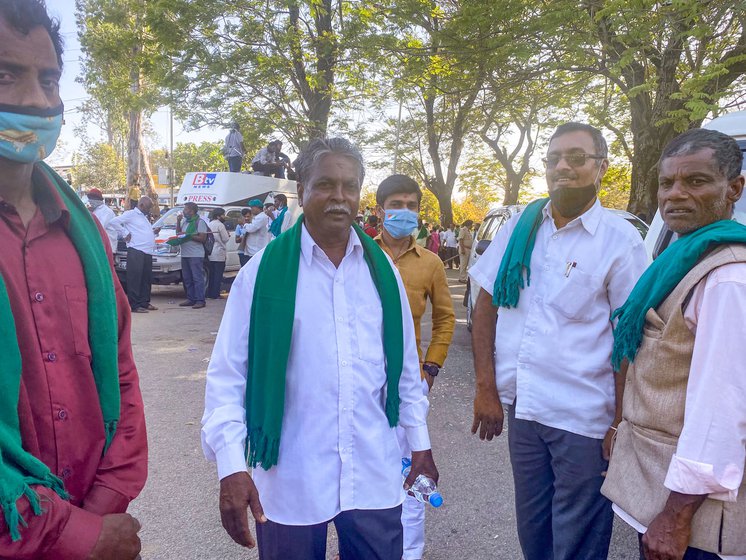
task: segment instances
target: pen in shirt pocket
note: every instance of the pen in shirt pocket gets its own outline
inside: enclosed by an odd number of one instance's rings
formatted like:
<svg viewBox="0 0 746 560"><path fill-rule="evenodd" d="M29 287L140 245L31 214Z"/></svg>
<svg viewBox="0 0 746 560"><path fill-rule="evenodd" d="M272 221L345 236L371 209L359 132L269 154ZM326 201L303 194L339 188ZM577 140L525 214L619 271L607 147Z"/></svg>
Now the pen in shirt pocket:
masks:
<svg viewBox="0 0 746 560"><path fill-rule="evenodd" d="M577 262L573 261L568 261L566 264L565 275L566 279L570 275L571 271L577 266Z"/></svg>

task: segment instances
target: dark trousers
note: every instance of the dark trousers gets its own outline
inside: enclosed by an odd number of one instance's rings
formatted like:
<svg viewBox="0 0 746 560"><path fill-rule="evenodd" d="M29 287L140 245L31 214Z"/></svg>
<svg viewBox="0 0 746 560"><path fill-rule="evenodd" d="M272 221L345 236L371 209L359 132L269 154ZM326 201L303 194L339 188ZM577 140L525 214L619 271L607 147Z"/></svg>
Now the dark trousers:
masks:
<svg viewBox="0 0 746 560"><path fill-rule="evenodd" d="M690 547L686 551L683 560L720 560L720 556L714 553L708 552ZM642 543L642 534L638 534L638 538L640 546L640 560L646 560L643 550Z"/></svg>
<svg viewBox="0 0 746 560"><path fill-rule="evenodd" d="M134 248L127 248L127 265L126 274L127 296L132 311L139 308L146 308L150 302L152 277L152 256Z"/></svg>
<svg viewBox="0 0 746 560"><path fill-rule="evenodd" d="M226 263L225 261L209 261L209 265L208 284L206 292L206 297L213 299L219 298L220 294L224 271Z"/></svg>
<svg viewBox="0 0 746 560"><path fill-rule="evenodd" d="M458 268L459 264L458 247L445 247L444 262L448 268Z"/></svg>
<svg viewBox="0 0 746 560"><path fill-rule="evenodd" d="M233 156L227 158L228 163L230 172L240 172L242 165L242 160L243 160L242 156Z"/></svg>
<svg viewBox="0 0 746 560"><path fill-rule="evenodd" d="M278 163L263 164L259 162L253 162L252 165L252 169L257 172L261 173L267 176L273 176L276 178L285 178L285 167Z"/></svg>
<svg viewBox="0 0 746 560"><path fill-rule="evenodd" d="M246 254L240 253L238 254L240 265L241 267L245 265L250 259L250 256Z"/></svg>
<svg viewBox="0 0 746 560"><path fill-rule="evenodd" d="M205 281L203 269L203 257L181 257L182 274L187 300L196 303L204 303L205 299Z"/></svg>
<svg viewBox="0 0 746 560"><path fill-rule="evenodd" d="M403 531L401 521L401 505L397 507L383 510L355 510L342 512L332 519L338 535L340 560L401 560L403 553ZM256 523L259 560L325 560L328 522L307 526L289 526L268 521L263 524Z"/></svg>
<svg viewBox="0 0 746 560"><path fill-rule="evenodd" d="M530 421L515 418L515 406L511 406L509 414L509 448L515 486L516 511L519 539L526 560L597 560L607 557L612 530L613 516L611 503L599 491L604 479L601 473L607 471L608 463L602 456L602 440L585 437Z"/></svg>

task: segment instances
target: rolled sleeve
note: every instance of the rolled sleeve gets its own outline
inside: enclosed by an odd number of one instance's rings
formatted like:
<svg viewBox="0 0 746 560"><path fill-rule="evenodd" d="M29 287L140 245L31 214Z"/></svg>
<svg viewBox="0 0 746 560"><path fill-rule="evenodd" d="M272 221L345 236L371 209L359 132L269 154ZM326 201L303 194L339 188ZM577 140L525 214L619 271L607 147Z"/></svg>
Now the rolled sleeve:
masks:
<svg viewBox="0 0 746 560"><path fill-rule="evenodd" d="M96 543L101 532L103 521L102 517L79 508L72 507L68 520L55 544L43 558L50 560L55 559L81 560L88 557Z"/></svg>
<svg viewBox="0 0 746 560"><path fill-rule="evenodd" d="M706 495L710 498L733 503L737 500L738 492L742 477L742 470L733 464L725 465L720 476L716 476L715 469L712 464L698 462L674 455L671 461L664 484L669 490L683 494L696 495Z"/></svg>

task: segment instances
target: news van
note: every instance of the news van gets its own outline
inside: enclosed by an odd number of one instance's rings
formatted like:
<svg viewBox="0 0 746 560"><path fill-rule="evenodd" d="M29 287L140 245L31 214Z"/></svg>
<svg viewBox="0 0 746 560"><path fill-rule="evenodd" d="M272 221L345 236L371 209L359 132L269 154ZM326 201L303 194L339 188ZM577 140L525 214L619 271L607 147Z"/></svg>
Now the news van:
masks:
<svg viewBox="0 0 746 560"><path fill-rule="evenodd" d="M726 114L705 124L702 128L718 131L733 137L738 144L745 156L742 173L746 175L746 110ZM645 247L650 263L679 236L666 227L659 210L658 209L650 226L649 232L645 239ZM735 206L734 213L734 220L746 225L746 196L742 196Z"/></svg>
<svg viewBox="0 0 746 560"><path fill-rule="evenodd" d="M176 197L174 207L163 213L161 217L153 224L153 228L161 228L156 238L156 244L153 255L152 284L178 284L182 281L180 249L164 242L176 234L176 226L177 216L182 213L186 202L195 202L199 207L199 216L207 222L210 212L216 208L223 208L225 212L225 225L230 235L226 248L227 255L224 279L235 276L240 266L234 232L243 208L247 208L249 200L258 199L264 203L272 202L276 194L284 194L288 201L288 212L291 216L287 223L291 226L301 213L297 197L297 185L295 181L244 173L216 172L194 172L186 174ZM121 245L115 256L115 266L121 282L125 285L127 260L126 249ZM207 275L207 264L203 272Z"/></svg>

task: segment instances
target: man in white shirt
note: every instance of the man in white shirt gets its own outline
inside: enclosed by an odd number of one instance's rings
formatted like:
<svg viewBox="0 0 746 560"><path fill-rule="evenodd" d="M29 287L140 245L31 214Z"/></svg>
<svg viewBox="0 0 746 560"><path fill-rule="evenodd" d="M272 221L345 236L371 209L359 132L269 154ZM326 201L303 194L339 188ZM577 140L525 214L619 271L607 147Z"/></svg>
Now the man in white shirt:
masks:
<svg viewBox="0 0 746 560"><path fill-rule="evenodd" d="M608 444L620 419L623 378L614 376L610 360L613 340L610 314L625 301L646 264L642 238L631 224L601 207L596 195L601 179L608 167L606 144L599 130L579 122L561 125L551 138L546 159L546 178L551 201L537 200L503 226L470 273L473 283L481 287L474 312L472 337L477 383L472 431L488 441L503 431L503 404L509 407L510 427L508 438L514 481L519 540L526 560L593 560L607 558L613 518L611 504L599 492L607 466Z"/></svg>
<svg viewBox="0 0 746 560"><path fill-rule="evenodd" d="M455 261L458 257L458 242L453 223L451 223L445 231L442 239L444 243L445 251L444 255L446 266L451 269L458 268L458 263Z"/></svg>
<svg viewBox="0 0 746 560"><path fill-rule="evenodd" d="M226 137L223 149L223 153L229 165L229 171L239 173L241 170L243 158L246 152L244 144L243 138L240 132L240 127L238 123L233 122L229 133Z"/></svg>
<svg viewBox="0 0 746 560"><path fill-rule="evenodd" d="M124 238L127 244L127 262L126 282L127 294L132 312L144 313L157 308L150 303L152 277L152 255L155 248L155 238L160 228L153 228L150 222L149 217L153 202L149 197L143 196L139 200L136 208L129 210L114 218L110 222L111 227Z"/></svg>
<svg viewBox="0 0 746 560"><path fill-rule="evenodd" d="M106 232L110 242L112 253L115 253L117 249L118 237L117 233L110 225L111 220L115 217L115 213L104 201L102 192L98 189L94 188L88 191L87 195L89 203L89 207L91 212L97 219Z"/></svg>
<svg viewBox="0 0 746 560"><path fill-rule="evenodd" d="M251 221L243 226L243 233L246 237L246 242L244 252L249 259L266 247L270 240L270 235L269 231L270 221L268 214L264 211L262 202L257 199L253 199L248 204L251 214Z"/></svg>
<svg viewBox="0 0 746 560"><path fill-rule="evenodd" d="M391 414L395 412L413 451L408 487L420 473L438 480L426 424L428 401L423 394L412 317L400 276L373 240L360 238L351 225L358 209L364 169L359 150L342 138L312 140L297 160L298 194L304 210L304 219L243 266L233 284L208 369L202 432L203 448L208 459L216 461L220 483L220 510L224 528L237 543L252 548L255 544L248 526L247 507L256 521L259 555L264 560L324 560L328 522L333 521L338 532L341 557L371 560L400 560L402 556L401 504L404 497L401 475L401 455ZM281 275L297 266L297 286L290 321L277 316L260 318L258 327L265 330L269 324L291 326L287 358L279 356L285 371L284 391L276 391L285 404L257 400L255 390L270 374L255 367L256 354L250 359L246 350L261 331L251 330L252 305L267 305L254 300L254 291L273 282L269 266L277 266L274 250L293 239L299 255L278 254ZM276 453L274 458L250 459L257 466L250 477L247 467L247 419L260 409L276 412L281 409L281 440L259 448L249 445L249 458ZM403 338L386 338L382 325L388 318L392 331L399 330L393 320L401 322ZM266 433L250 423L249 439ZM379 291L382 276L386 278L393 290ZM400 344L400 362L387 349ZM261 352L277 352L276 340ZM398 388L399 398L390 401L387 395Z"/></svg>
<svg viewBox="0 0 746 560"><path fill-rule="evenodd" d="M680 237L656 259L642 278L620 314L617 330L625 333L625 313L634 316L635 306L643 319L636 330L640 341L633 349L625 390L623 414L603 492L613 501L616 513L640 533L641 557L648 560L689 559L695 560L746 559L746 487L743 468L746 460L746 374L746 348L743 337L746 308L746 227L732 221L733 209L744 188L741 150L733 138L712 130L692 129L675 138L664 149L658 165L658 204L666 225ZM644 305L633 305L639 293L652 293L650 282L673 287L657 303L644 299ZM618 333L615 352L624 338ZM709 241L696 248L701 239Z"/></svg>

